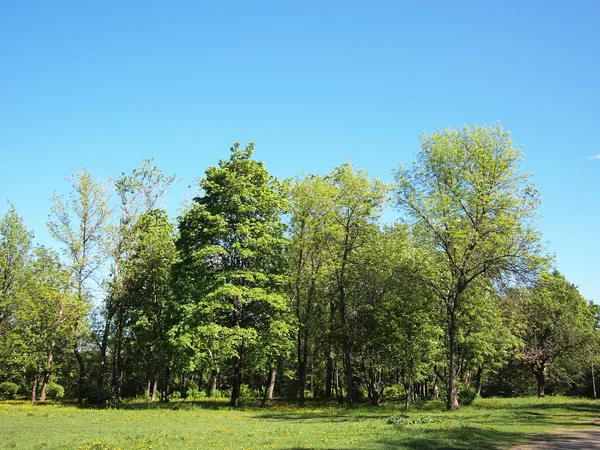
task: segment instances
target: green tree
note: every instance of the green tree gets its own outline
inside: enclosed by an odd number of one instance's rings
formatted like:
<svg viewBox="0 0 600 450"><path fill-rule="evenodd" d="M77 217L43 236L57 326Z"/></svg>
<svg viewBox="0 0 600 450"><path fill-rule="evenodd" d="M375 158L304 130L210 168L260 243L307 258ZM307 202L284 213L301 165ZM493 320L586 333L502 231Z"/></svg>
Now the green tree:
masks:
<svg viewBox="0 0 600 450"><path fill-rule="evenodd" d="M221 352L232 358L234 366L231 405L238 404L244 367L244 360L247 350L260 344L259 336L268 333L272 336L286 336L281 331L271 332L275 329L287 328L287 302L283 294L286 282L283 250L286 243L281 216L287 209L287 202L280 191L280 183L266 171L262 162L252 159L254 144L249 144L242 150L237 142L231 149L230 160L220 160L218 167L211 167L206 170L206 177L200 181L202 192L180 221L178 246L181 252L182 264L178 271L184 279L180 280L197 316L195 326L211 340L206 343L206 352L218 341Z"/></svg>
<svg viewBox="0 0 600 450"><path fill-rule="evenodd" d="M8 209L0 219L0 377L4 380L18 380L19 369L22 363L21 340L16 314L25 304L30 271L31 257L30 252L32 235L26 228L23 218L17 214L13 205L9 204Z"/></svg>
<svg viewBox="0 0 600 450"><path fill-rule="evenodd" d="M113 329L113 344L112 353L114 357L113 372L113 384L116 391L120 392L122 383L123 361L122 354L123 340L127 319L124 309L123 275L125 262L131 255L135 237L134 227L139 217L152 211L157 205L175 179L175 176L166 176L153 164L153 160L144 160L144 164L130 174L122 173L120 177L113 181L118 200L118 204L115 209L117 223L110 227L106 236L108 257L110 266L110 275L106 283L106 294L102 316L102 328L98 331L100 347L100 364L98 374L98 384L100 388L106 383L107 365L107 352L111 335L111 325Z"/></svg>
<svg viewBox="0 0 600 450"><path fill-rule="evenodd" d="M331 255L332 269L335 282L335 301L339 315L342 339L343 360L346 382L346 399L349 404L354 401L354 375L351 352L351 334L348 322L348 316L351 310L348 300L348 289L350 282L348 275L350 267L355 263L355 256L359 250L367 244L371 235L377 232L378 228L377 224L387 197L387 186L378 180L370 180L367 173L362 170L356 171L351 163L347 162L333 170L327 177L327 181L334 187L334 197L329 219L327 238L328 248Z"/></svg>
<svg viewBox="0 0 600 450"><path fill-rule="evenodd" d="M529 174L519 172L522 156L521 151L515 148L509 134L498 125L492 128L465 126L454 130L449 128L421 137L421 149L413 166L409 170L399 166L396 172L396 197L398 206L413 220L413 230L424 246L434 249L436 257L434 275L423 280L433 289L445 309L448 341L448 391L447 408L458 408L457 382L458 365L457 341L458 331L457 316L469 306L464 292L473 284L488 279L518 279L536 270L540 252L539 235L535 227L536 209L539 204L538 193L530 182Z"/></svg>
<svg viewBox="0 0 600 450"><path fill-rule="evenodd" d="M129 336L135 345L141 348L140 356L146 364L149 380L159 377L163 380L163 400L168 400L168 389L170 362L174 357L176 350L171 339L171 333L175 312L171 290L171 269L176 257L173 225L169 221L165 211L152 209L149 213L141 215L133 228L134 238L131 255L126 262L124 285L124 297L128 309L127 314L131 323L131 332ZM119 383L117 394L120 399L121 393Z"/></svg>
<svg viewBox="0 0 600 450"><path fill-rule="evenodd" d="M551 274L543 273L530 293L524 293L523 297L517 305L521 318L520 336L524 344L520 357L521 361L531 368L537 380L539 397L544 397L546 381L549 375L556 381L572 381L581 375L590 365L595 348L598 344L598 338L595 326L595 316L593 311L574 285L570 283L557 270Z"/></svg>
<svg viewBox="0 0 600 450"><path fill-rule="evenodd" d="M72 187L67 198L54 193L50 216L47 224L50 235L61 243L70 271L70 282L77 295L77 305L81 308L77 312L77 324L74 329L73 351L79 365L78 402L82 400L84 377L86 373L85 361L80 351L80 342L87 331L87 314L89 302L90 286L94 276L106 258L105 245L109 228L111 212L109 204L109 195L106 187L96 182L88 171L84 168L72 177L66 178Z"/></svg>
<svg viewBox="0 0 600 450"><path fill-rule="evenodd" d="M331 283L332 270L330 254L327 244L328 231L335 190L322 176L311 175L301 179L294 180L290 190L290 198L291 210L289 231L290 235L290 242L287 248L290 278L290 304L294 311L297 325L296 348L299 404L304 405L312 342L319 331L327 328L328 324L326 320L329 303L327 292Z"/></svg>

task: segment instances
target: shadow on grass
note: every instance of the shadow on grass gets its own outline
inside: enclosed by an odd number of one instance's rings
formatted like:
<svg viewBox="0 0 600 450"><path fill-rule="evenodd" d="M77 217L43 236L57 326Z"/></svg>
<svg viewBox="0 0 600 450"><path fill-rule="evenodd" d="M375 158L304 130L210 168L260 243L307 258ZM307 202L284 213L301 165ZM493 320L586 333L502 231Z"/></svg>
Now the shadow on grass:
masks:
<svg viewBox="0 0 600 450"><path fill-rule="evenodd" d="M414 448L426 450L457 449L469 450L482 449L502 449L517 443L523 442L528 436L522 433L498 431L491 428L489 430L464 425L460 427L443 430L427 429L419 432L413 437L410 432L403 436L401 435L397 438L378 440L377 444L385 448Z"/></svg>

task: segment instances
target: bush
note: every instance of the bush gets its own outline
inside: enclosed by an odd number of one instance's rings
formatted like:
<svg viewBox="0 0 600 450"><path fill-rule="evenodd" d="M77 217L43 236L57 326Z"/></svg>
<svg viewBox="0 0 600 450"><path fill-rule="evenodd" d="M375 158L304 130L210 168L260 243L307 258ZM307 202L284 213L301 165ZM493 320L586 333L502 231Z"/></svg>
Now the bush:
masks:
<svg viewBox="0 0 600 450"><path fill-rule="evenodd" d="M0 399L5 400L11 400L16 398L17 390L18 392L19 387L16 383L10 382L2 382L0 385Z"/></svg>
<svg viewBox="0 0 600 450"><path fill-rule="evenodd" d="M206 397L206 393L202 390L200 390L196 388L188 388L186 394L186 398L189 399L200 399Z"/></svg>
<svg viewBox="0 0 600 450"><path fill-rule="evenodd" d="M471 404L475 398L477 393L475 388L463 386L459 388L458 396L459 400L459 403L464 406L467 406Z"/></svg>
<svg viewBox="0 0 600 450"><path fill-rule="evenodd" d="M383 397L386 401L399 400L400 400L400 386L397 384L393 384L388 386L383 390Z"/></svg>
<svg viewBox="0 0 600 450"><path fill-rule="evenodd" d="M46 390L46 394L48 398L56 400L61 399L64 397L65 393L64 387L56 383L50 382L52 383L49 383Z"/></svg>
<svg viewBox="0 0 600 450"><path fill-rule="evenodd" d="M174 391L170 394L170 398L174 400L182 398L181 397L181 393L178 391Z"/></svg>
<svg viewBox="0 0 600 450"><path fill-rule="evenodd" d="M87 403L97 405L103 405L111 403L115 401L115 397L114 393L111 388L103 387L94 387L89 389L87 393L86 398Z"/></svg>
<svg viewBox="0 0 600 450"><path fill-rule="evenodd" d="M250 388L247 384L242 384L240 387L240 398L245 399L256 398L260 398L262 393L258 390L254 390Z"/></svg>

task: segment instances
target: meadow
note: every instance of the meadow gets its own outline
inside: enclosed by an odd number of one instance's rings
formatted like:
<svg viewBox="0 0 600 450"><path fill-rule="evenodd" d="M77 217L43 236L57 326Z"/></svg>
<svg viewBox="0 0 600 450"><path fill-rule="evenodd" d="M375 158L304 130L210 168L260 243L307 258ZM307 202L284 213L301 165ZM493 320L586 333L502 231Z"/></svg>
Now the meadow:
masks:
<svg viewBox="0 0 600 450"><path fill-rule="evenodd" d="M278 402L264 408L251 404L234 409L219 401L188 402L176 401L166 404L132 403L104 409L81 408L70 404L51 403L34 405L19 401L0 402L0 448L7 449L171 449L199 448L210 449L350 449L354 448L379 449L395 448L450 449L508 448L514 444L525 442L530 437L556 429L572 429L593 427L600 411L600 403L590 400L561 397L546 398L476 399L472 405L448 413L441 402L421 403L406 412L400 405L342 407L335 405L325 406L316 404L301 408Z"/></svg>

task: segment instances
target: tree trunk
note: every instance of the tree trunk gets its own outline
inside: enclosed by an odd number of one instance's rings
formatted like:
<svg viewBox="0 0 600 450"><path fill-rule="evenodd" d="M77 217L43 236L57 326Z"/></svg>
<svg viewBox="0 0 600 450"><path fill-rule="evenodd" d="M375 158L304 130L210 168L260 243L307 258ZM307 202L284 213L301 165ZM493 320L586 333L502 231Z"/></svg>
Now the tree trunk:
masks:
<svg viewBox="0 0 600 450"><path fill-rule="evenodd" d="M346 390L346 401L349 405L353 403L354 397L354 391L353 372L351 358L350 340L348 326L347 328L346 315L345 288L343 284L344 270L344 266L342 266L340 277L340 281L338 285L339 291L339 304L342 333L343 337L342 341L344 361L344 369L347 383Z"/></svg>
<svg viewBox="0 0 600 450"><path fill-rule="evenodd" d="M479 396L481 395L482 381L483 367L481 366L479 366L477 371L476 378L476 395Z"/></svg>
<svg viewBox="0 0 600 450"><path fill-rule="evenodd" d="M449 368L447 388L448 388L447 406L447 410L456 409L459 407L457 391L457 372L458 368L457 341L456 318L456 305L457 301L455 298L447 307L448 330L449 340Z"/></svg>
<svg viewBox="0 0 600 450"><path fill-rule="evenodd" d="M207 394L210 398L216 390L217 388L217 374L218 374L216 369L213 369L211 373L211 374L208 385L208 390Z"/></svg>
<svg viewBox="0 0 600 450"><path fill-rule="evenodd" d="M329 353L327 359L326 385L326 389L325 396L327 400L331 399L333 391L334 379L334 369L335 355L332 347L330 343ZM337 381L336 379L335 389L337 395Z"/></svg>
<svg viewBox="0 0 600 450"><path fill-rule="evenodd" d="M272 400L273 396L273 393L275 385L277 372L271 368L270 373L270 378L268 386L268 400Z"/></svg>
<svg viewBox="0 0 600 450"><path fill-rule="evenodd" d="M77 403L80 404L82 403L83 395L84 384L85 368L85 363L78 349L78 345L75 340L74 347L74 353L79 366L78 382Z"/></svg>
<svg viewBox="0 0 600 450"><path fill-rule="evenodd" d="M239 402L241 386L242 379L243 373L243 345L238 348L238 355L235 360L233 380L232 393L230 404L233 406L237 406Z"/></svg>
<svg viewBox="0 0 600 450"><path fill-rule="evenodd" d="M538 397L541 398L545 397L545 367L544 367L540 370L535 372L536 377L538 386Z"/></svg>
<svg viewBox="0 0 600 450"><path fill-rule="evenodd" d="M158 383L156 377L153 382L152 390L151 399L152 402L156 401L157 387L158 387L157 385Z"/></svg>
<svg viewBox="0 0 600 450"><path fill-rule="evenodd" d="M33 379L33 384L31 396L31 400L32 404L36 402L37 394L38 381L39 377L39 373L37 372L36 372Z"/></svg>
<svg viewBox="0 0 600 450"><path fill-rule="evenodd" d="M46 368L44 372L42 389L40 397L40 402L45 402L46 398L46 392L49 381L51 371L51 367L53 362L53 353L55 345L54 339L49 349L47 363Z"/></svg>
<svg viewBox="0 0 600 450"><path fill-rule="evenodd" d="M113 305L113 297L110 293L108 300L107 309L107 315L105 319L105 324L103 332L102 337L100 348L100 364L97 383L99 388L104 386L106 379L106 359L108 346L108 342L110 333L110 327L115 311Z"/></svg>
<svg viewBox="0 0 600 450"><path fill-rule="evenodd" d="M306 367L304 361L300 361L298 371L298 376L299 388L298 386L299 402L300 406L304 406L305 402L306 379Z"/></svg>

